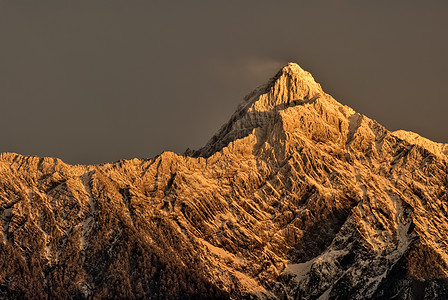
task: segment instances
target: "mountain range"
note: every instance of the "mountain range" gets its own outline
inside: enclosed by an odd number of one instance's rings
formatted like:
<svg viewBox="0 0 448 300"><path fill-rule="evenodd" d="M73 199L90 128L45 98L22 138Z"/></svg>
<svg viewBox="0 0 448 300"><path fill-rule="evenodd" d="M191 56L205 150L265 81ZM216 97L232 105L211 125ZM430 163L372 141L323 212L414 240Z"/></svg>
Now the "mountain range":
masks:
<svg viewBox="0 0 448 300"><path fill-rule="evenodd" d="M309 72L290 62L265 84L248 94L227 123L223 125L204 147L181 154L165 152L154 158L125 160L97 165L69 165L56 158L25 156L13 153L1 153L0 161L0 298L7 299L284 299L448 299L448 144L436 143L407 131L391 132L373 120L338 102L325 93Z"/></svg>

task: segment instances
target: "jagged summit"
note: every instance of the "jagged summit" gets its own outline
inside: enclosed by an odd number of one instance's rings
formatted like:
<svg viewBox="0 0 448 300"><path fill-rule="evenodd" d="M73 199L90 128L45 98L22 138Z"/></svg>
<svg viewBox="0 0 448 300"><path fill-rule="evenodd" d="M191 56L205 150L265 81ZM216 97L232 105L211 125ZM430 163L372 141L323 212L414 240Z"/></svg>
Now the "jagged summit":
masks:
<svg viewBox="0 0 448 300"><path fill-rule="evenodd" d="M321 91L321 87L320 86L315 80L311 73L301 68L298 64L293 62L290 62L282 68L274 78L276 78L279 74L280 76L279 77L283 76L287 76L293 80L293 81L300 82L302 88L307 87L307 89L316 89Z"/></svg>
<svg viewBox="0 0 448 300"><path fill-rule="evenodd" d="M314 102L320 98L324 98L328 101L334 101L331 97L324 93L320 85L316 83L312 75L308 72L302 69L298 64L290 62L282 68L265 84L257 88L247 95L237 109L228 122L222 126L220 130L214 135L204 147L196 151L190 151L186 154L194 156L202 156L207 157L220 150L231 141L246 136L256 128L262 128L278 119L278 112L293 106L309 104Z"/></svg>
<svg viewBox="0 0 448 300"><path fill-rule="evenodd" d="M298 64L290 62L278 71L278 73L274 76L265 84L254 90L245 97L246 102L243 102L237 111L242 108L246 108L248 102L254 106L253 110L261 111L265 111L273 109L279 105L284 105L296 100L308 100L319 96L323 94L321 86L316 82L311 74L301 68ZM263 97L259 97L262 95L266 95Z"/></svg>
<svg viewBox="0 0 448 300"><path fill-rule="evenodd" d="M314 78L310 72L306 71L297 64L298 63L290 62L287 64L278 71L278 73L269 81L273 83L283 76L287 77L291 79L296 82L301 82L302 87L308 86L308 88L315 88L320 89L320 85L316 82Z"/></svg>

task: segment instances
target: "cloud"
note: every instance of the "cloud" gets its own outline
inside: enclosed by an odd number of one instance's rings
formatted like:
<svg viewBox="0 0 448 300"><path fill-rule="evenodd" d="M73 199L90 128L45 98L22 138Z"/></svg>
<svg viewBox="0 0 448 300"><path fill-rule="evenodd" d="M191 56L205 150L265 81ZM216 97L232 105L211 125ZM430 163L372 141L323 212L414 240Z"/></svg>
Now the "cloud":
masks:
<svg viewBox="0 0 448 300"><path fill-rule="evenodd" d="M264 83L270 78L275 75L278 70L288 62L286 61L268 57L254 56L248 56L235 59L223 60L213 60L209 63L213 74L222 80L228 81L237 80L243 80L250 86Z"/></svg>

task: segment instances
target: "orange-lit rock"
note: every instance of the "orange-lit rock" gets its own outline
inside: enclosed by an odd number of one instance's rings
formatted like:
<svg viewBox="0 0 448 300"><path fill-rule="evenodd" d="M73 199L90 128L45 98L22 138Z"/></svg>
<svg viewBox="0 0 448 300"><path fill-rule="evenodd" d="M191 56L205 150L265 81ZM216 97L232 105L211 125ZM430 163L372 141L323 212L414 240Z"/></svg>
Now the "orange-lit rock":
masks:
<svg viewBox="0 0 448 300"><path fill-rule="evenodd" d="M0 210L2 229L0 233L0 298L29 298L38 297L61 298L133 298L172 299L193 297L239 299L245 297L303 299L356 299L397 297L401 299L444 299L448 297L448 170L447 145L438 144L406 132L390 132L376 122L339 103L323 91L310 74L291 62L266 84L248 95L230 119L203 148L182 155L167 152L148 160L133 159L92 166L71 166L52 158L27 157L5 152L0 157Z"/></svg>

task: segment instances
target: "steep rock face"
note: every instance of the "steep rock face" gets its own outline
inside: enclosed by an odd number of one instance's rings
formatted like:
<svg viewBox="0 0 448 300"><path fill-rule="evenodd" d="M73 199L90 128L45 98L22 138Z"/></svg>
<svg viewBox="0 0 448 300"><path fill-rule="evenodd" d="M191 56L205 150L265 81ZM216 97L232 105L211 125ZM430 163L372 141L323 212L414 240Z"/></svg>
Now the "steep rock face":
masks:
<svg viewBox="0 0 448 300"><path fill-rule="evenodd" d="M70 166L57 159L30 157L7 153L0 156L0 212L3 229L0 233L0 296L14 298L46 295L50 297L107 298L211 298L350 299L380 298L415 299L444 299L448 297L448 170L445 146L426 140L408 138L412 134L391 133L376 122L339 103L323 91L310 74L295 64L288 64L266 84L248 95L232 117L203 148L180 155L168 152L149 160L127 160L95 166Z"/></svg>

